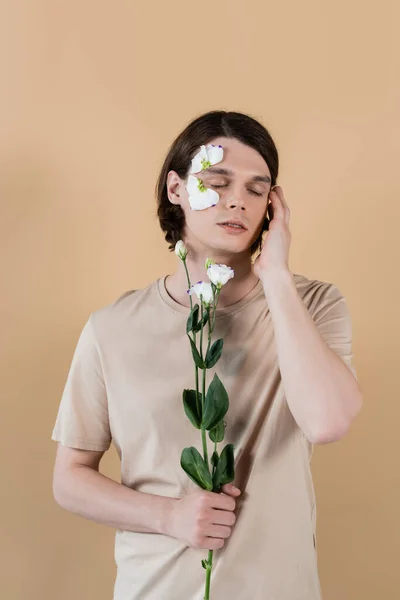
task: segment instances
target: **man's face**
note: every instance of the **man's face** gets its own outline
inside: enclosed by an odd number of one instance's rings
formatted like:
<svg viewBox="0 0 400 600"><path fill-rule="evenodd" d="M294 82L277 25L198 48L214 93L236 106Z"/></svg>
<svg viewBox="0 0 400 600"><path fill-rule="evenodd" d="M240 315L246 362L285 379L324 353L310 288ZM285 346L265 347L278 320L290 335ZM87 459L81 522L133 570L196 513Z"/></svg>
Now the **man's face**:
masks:
<svg viewBox="0 0 400 600"><path fill-rule="evenodd" d="M187 190L185 186L187 181L179 180L179 203L184 211L186 224L182 238L192 249L210 248L216 253L240 253L246 251L259 236L267 212L268 196L271 186L271 174L265 161L258 152L235 139L219 137L210 142L215 145L222 145L224 154L222 161L198 173L191 174L202 180L205 187L215 190L220 198L216 205L202 210L192 210L189 203ZM248 229L239 233L220 226L219 224L230 219L240 219Z"/></svg>

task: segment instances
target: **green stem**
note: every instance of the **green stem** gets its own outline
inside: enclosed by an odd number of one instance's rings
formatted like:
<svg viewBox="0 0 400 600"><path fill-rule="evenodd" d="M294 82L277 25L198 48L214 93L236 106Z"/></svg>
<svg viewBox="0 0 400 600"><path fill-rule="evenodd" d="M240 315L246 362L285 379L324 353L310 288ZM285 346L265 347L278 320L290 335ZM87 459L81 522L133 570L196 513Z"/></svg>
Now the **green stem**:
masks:
<svg viewBox="0 0 400 600"><path fill-rule="evenodd" d="M206 576L205 591L204 600L209 600L211 578L212 566L213 554L213 550L209 550L208 555L206 572Z"/></svg>
<svg viewBox="0 0 400 600"><path fill-rule="evenodd" d="M214 463L212 473L212 479L214 478L215 470L216 470L216 466ZM217 442L215 442L214 445L214 452L216 452L217 448Z"/></svg>
<svg viewBox="0 0 400 600"><path fill-rule="evenodd" d="M200 413L199 400L199 369L196 364L195 367L195 374L196 394L196 401L197 411L199 415Z"/></svg>
<svg viewBox="0 0 400 600"><path fill-rule="evenodd" d="M213 332L215 324L216 312L216 308L218 301L220 293L220 290L217 290L214 295L214 302L213 309L214 307L213 316L213 322L211 332Z"/></svg>
<svg viewBox="0 0 400 600"><path fill-rule="evenodd" d="M206 572L205 593L204 600L209 600L210 596L210 591L213 555L213 550L209 550L208 553ZM210 314L208 319L209 329L207 350L207 354L210 347L211 341L211 335L215 325L215 318L216 306L218 301L219 291L214 296L212 320ZM201 428L204 459L209 469L206 430ZM204 411L206 380L206 369L203 369L202 392L202 415ZM198 402L199 396L199 380L198 382L199 373L198 372L199 368L195 364L196 397L197 407L199 408ZM200 354L203 359L202 347L203 333L203 325L202 323L200 337ZM185 259L183 261L187 277L189 290L191 286L190 279ZM200 297L201 313L201 319L203 319L203 307L202 300ZM190 294L189 296L191 312L193 310L192 299ZM196 344L196 332L193 332L193 339ZM214 450L216 452L217 444L215 441L214 446ZM214 475L215 467L213 467L213 477Z"/></svg>
<svg viewBox="0 0 400 600"><path fill-rule="evenodd" d="M206 435L206 431L203 427L201 428L202 440L203 448L204 460L206 464L208 469L209 469L208 458L207 439ZM204 414L205 393L206 383L206 369L203 369L203 382L202 399L203 403L202 408L202 414Z"/></svg>
<svg viewBox="0 0 400 600"><path fill-rule="evenodd" d="M208 353L211 343L211 339L212 333L214 329L215 323L215 319L216 307L218 300L218 296L219 292L218 291L214 293L214 301L212 306L213 310L213 312L209 306L208 334L208 340L207 353Z"/></svg>
<svg viewBox="0 0 400 600"><path fill-rule="evenodd" d="M198 370L199 372L199 368L196 364L195 367L195 372L196 394L196 404L198 412L199 414L199 375ZM183 261L184 267L186 272L188 284L188 289L190 289L191 285L190 277L189 274L186 262L186 257ZM193 308L192 296L189 294L190 308L192 312ZM196 332L193 332L193 340L196 345Z"/></svg>
<svg viewBox="0 0 400 600"><path fill-rule="evenodd" d="M203 451L203 457L208 469L209 469L207 444L206 431L202 426L201 431ZM200 355L204 362L203 355L202 343L203 337L203 332L204 326L202 322L204 312L202 300L202 296L200 296L201 316L200 346ZM202 371L202 416L204 413L205 396L206 380L206 370L205 367Z"/></svg>
<svg viewBox="0 0 400 600"><path fill-rule="evenodd" d="M208 308L209 315L208 324L208 339L207 350L205 356L207 356L211 343L211 338L215 323L215 315L216 305L218 301L218 296L219 292L214 293L213 309L214 309L212 314L211 307ZM208 460L208 456L206 435L206 431L202 427L202 435L203 449L204 459L206 463L209 469ZM203 396L202 415L204 410L205 395L206 379L206 368L203 371ZM200 349L201 357L203 358L202 350L203 330L203 323L201 327ZM204 310L203 308L202 297L201 299L201 319L203 319ZM214 467L213 470L214 473Z"/></svg>
<svg viewBox="0 0 400 600"><path fill-rule="evenodd" d="M190 289L191 285L190 278L188 270L186 263L186 259L183 260L185 270L186 272L188 284L188 289ZM189 293L190 307L192 311L193 306L192 305L192 297Z"/></svg>
<svg viewBox="0 0 400 600"><path fill-rule="evenodd" d="M210 596L211 575L212 571L213 554L213 550L209 550L208 555L206 573L205 591L204 600L209 600ZM209 321L209 340L208 349L211 341L211 336L214 329L215 324L215 320L216 306L218 302L219 290L214 294L213 313ZM216 467L213 466L212 479L214 476ZM214 444L214 452L217 448L217 441Z"/></svg>
<svg viewBox="0 0 400 600"><path fill-rule="evenodd" d="M201 315L200 313L201 321L200 341L200 355L204 362L203 353L203 332L204 326L202 322L204 314L204 310L202 300L202 295L200 295L200 299L201 309L200 307Z"/></svg>

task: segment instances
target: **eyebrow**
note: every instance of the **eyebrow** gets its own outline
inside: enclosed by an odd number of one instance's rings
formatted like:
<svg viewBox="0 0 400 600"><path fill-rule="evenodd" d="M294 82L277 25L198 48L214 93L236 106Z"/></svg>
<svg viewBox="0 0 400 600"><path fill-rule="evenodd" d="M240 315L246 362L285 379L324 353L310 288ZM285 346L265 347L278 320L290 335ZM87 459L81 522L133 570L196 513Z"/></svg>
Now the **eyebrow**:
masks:
<svg viewBox="0 0 400 600"><path fill-rule="evenodd" d="M206 169L205 169L203 173L206 174L210 173L211 174L216 174L230 176L234 176L234 172L230 170L224 168L218 167L210 167ZM271 183L271 181L270 177L266 176L264 176L256 175L252 177L252 181L256 182L259 181L267 183Z"/></svg>

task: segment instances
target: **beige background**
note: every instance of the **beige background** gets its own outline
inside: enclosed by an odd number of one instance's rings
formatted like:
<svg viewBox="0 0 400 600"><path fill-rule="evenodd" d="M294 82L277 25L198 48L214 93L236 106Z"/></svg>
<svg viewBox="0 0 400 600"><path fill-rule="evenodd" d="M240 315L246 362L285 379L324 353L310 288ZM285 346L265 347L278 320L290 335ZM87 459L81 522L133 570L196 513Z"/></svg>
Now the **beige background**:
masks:
<svg viewBox="0 0 400 600"><path fill-rule="evenodd" d="M316 447L312 464L318 503L318 540L319 566L324 600L398 600L400 587L399 385L398 381L399 297L399 80L398 3L385 0L373 4L357 1L246 3L131 2L3 0L0 10L1 45L0 142L2 308L1 415L2 470L1 597L11 600L111 600L114 576L113 547L114 530L83 519L61 509L52 498L51 483L56 444L49 439L79 332L90 312L110 302L128 289L141 287L175 268L175 257L169 253L155 217L154 185L167 147L190 119L210 109L243 110L264 121L280 150L281 168L279 179L292 212L291 271L336 284L347 298L353 319L355 365L365 397L364 407L348 436L336 444ZM113 448L103 459L102 472L118 480L118 457Z"/></svg>

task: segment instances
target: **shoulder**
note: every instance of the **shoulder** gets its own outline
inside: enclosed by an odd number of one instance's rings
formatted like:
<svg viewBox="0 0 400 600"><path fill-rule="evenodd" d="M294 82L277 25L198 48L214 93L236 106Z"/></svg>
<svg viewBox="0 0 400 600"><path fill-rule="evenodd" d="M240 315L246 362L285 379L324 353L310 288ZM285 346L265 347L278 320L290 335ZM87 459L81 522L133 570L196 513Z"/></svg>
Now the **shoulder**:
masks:
<svg viewBox="0 0 400 600"><path fill-rule="evenodd" d="M313 316L322 309L330 309L338 303L346 303L346 298L336 284L329 282L316 279L311 279L301 274L294 274L293 277L298 292L310 313Z"/></svg>
<svg viewBox="0 0 400 600"><path fill-rule="evenodd" d="M131 325L133 321L137 321L147 317L149 312L157 299L157 293L158 278L142 288L126 290L110 303L93 311L90 315L89 320L90 318L95 335L103 335L127 326L128 322Z"/></svg>

